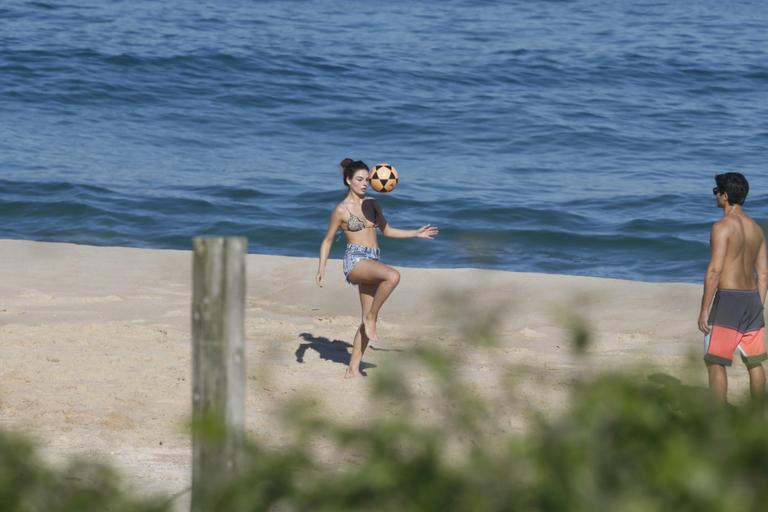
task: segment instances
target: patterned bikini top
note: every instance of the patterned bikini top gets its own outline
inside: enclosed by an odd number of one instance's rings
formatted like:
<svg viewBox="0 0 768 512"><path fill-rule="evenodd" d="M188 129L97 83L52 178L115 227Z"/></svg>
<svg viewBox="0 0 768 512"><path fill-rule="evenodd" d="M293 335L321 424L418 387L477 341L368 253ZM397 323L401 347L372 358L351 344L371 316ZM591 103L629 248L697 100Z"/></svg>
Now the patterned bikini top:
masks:
<svg viewBox="0 0 768 512"><path fill-rule="evenodd" d="M376 228L375 224L370 225L366 225L366 223L354 214L353 214L349 208L345 206L348 211L350 215L347 225L349 231L355 232L360 231L364 229L371 228Z"/></svg>

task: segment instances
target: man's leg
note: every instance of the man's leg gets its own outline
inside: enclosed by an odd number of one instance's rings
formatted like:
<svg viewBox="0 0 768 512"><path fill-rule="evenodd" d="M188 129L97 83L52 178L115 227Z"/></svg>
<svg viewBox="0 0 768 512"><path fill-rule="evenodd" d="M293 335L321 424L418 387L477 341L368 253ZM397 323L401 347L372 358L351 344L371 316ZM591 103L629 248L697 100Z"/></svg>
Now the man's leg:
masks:
<svg viewBox="0 0 768 512"><path fill-rule="evenodd" d="M722 403L727 403L727 375L725 366L721 364L706 361L708 372L709 388L718 400Z"/></svg>
<svg viewBox="0 0 768 512"><path fill-rule="evenodd" d="M765 390L766 378L764 369L761 363L757 363L759 364L748 366L750 382L750 390L753 401L762 403L765 396Z"/></svg>
<svg viewBox="0 0 768 512"><path fill-rule="evenodd" d="M742 358L748 370L750 382L750 391L753 401L757 403L763 403L765 392L766 379L762 361L766 359L766 352L764 338L763 313L763 309L758 296L754 302L759 305L759 311L756 306L756 315L759 319L758 329L745 332L738 348Z"/></svg>

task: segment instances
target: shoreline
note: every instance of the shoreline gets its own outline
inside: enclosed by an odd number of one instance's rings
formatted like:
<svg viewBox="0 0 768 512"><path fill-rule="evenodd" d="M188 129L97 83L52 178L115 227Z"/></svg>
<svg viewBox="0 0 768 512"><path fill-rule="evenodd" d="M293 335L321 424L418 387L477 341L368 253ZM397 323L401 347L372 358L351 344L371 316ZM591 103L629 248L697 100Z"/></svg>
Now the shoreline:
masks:
<svg viewBox="0 0 768 512"><path fill-rule="evenodd" d="M606 276L582 274L569 274L565 273L521 271L496 268L467 266L461 267L449 267L437 266L427 267L407 264L391 263L394 267L421 270L464 270L498 272L526 275L547 276L578 277L622 281L635 283L659 284L664 285L685 284L702 286L704 271L702 271L702 281L687 281L645 280ZM189 249L184 249L161 247L152 247L125 245L98 245L66 241L52 241L32 239L18 239L0 238L0 244L4 242L24 242L44 244L69 245L78 247L95 248L130 249L135 250L158 251L180 252L184 253L192 251L191 240ZM304 256L257 252L247 252L248 256L258 256L303 259L314 260L317 264L318 256ZM329 257L329 261L339 261L343 260L343 254L341 258L333 258ZM342 243L335 243L334 248Z"/></svg>
<svg viewBox="0 0 768 512"><path fill-rule="evenodd" d="M0 240L2 280L0 284L0 414L4 428L25 432L42 441L44 453L54 459L74 454L99 457L116 465L130 485L147 492L179 493L189 485L191 452L186 427L191 408L191 251L89 246L59 243ZM652 283L603 278L470 269L419 269L403 267L401 283L382 310L379 331L381 341L364 355L368 375L391 364L407 363L409 351L418 343L435 343L461 351L474 368L469 378L492 393L506 392L495 377L500 363L512 363L522 368L521 384L537 409L552 415L566 407L568 392L575 377L648 364L694 385L706 385L704 364L689 376L685 369L691 360L700 361L702 338L695 325L701 290L700 285ZM343 379L351 342L359 321L359 301L355 288L345 285L339 259L329 261L324 289L313 284L317 259L249 254L247 258L246 335L247 372L246 421L248 435L278 446L287 437L274 416L279 407L292 399L311 396L338 421L363 421L370 404L366 379ZM491 359L475 353L463 338L455 320L482 318L496 312L499 343ZM581 317L594 336L586 358L575 356L569 346L566 313ZM731 397L741 397L747 388L746 375L737 361L729 373ZM513 418L510 429L524 429L524 419Z"/></svg>

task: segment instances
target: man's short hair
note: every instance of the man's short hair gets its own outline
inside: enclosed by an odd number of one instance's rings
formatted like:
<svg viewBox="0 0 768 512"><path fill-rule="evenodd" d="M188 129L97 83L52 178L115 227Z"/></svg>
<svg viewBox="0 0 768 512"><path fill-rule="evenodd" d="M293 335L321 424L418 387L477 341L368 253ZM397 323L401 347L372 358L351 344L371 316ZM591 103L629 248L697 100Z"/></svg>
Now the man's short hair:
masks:
<svg viewBox="0 0 768 512"><path fill-rule="evenodd" d="M734 205L734 204L743 205L749 191L749 185L747 180L741 173L731 172L720 174L715 176L716 185L721 192L727 193L729 204Z"/></svg>

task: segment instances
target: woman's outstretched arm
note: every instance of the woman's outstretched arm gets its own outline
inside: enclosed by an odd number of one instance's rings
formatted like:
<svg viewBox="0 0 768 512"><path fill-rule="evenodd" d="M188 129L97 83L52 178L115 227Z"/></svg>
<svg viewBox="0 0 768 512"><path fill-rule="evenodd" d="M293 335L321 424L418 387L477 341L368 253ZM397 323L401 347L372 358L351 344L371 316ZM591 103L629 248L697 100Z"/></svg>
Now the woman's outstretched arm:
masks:
<svg viewBox="0 0 768 512"><path fill-rule="evenodd" d="M392 227L386 219L378 201L373 200L372 204L375 210L376 223L383 235L392 238L424 238L431 239L438 235L438 227L427 224L415 230L405 230Z"/></svg>
<svg viewBox="0 0 768 512"><path fill-rule="evenodd" d="M315 280L317 285L321 287L323 286L325 270L326 265L335 234L340 227L343 216L341 207L337 206L332 213L329 222L329 226L320 246L319 265Z"/></svg>
<svg viewBox="0 0 768 512"><path fill-rule="evenodd" d="M382 231L383 235L392 238L421 238L432 239L440 232L437 227L428 224L414 230L406 230L394 228L389 224L387 224Z"/></svg>

